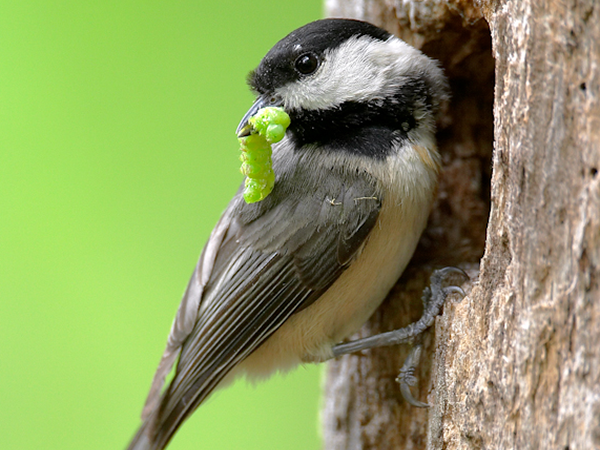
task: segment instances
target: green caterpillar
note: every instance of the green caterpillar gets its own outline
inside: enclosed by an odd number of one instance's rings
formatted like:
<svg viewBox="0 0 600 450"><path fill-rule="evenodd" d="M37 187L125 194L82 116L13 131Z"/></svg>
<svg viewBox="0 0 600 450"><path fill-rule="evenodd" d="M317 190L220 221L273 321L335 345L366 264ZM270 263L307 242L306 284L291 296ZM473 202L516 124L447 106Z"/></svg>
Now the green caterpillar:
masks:
<svg viewBox="0 0 600 450"><path fill-rule="evenodd" d="M281 108L275 107L266 107L258 111L256 115L249 119L249 123L252 127L251 135L239 139L242 153L240 159L243 163L240 170L246 177L243 195L246 203L254 203L262 200L270 194L274 187L275 175L272 169L272 151L271 144L281 141L285 135L286 130L290 123L289 115Z"/></svg>

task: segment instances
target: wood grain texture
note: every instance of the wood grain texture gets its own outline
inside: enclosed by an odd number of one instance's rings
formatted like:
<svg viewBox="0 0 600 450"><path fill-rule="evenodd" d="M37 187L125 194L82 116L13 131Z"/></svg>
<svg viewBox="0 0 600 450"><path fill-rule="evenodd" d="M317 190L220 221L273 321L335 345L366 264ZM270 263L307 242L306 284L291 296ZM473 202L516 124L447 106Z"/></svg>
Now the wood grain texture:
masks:
<svg viewBox="0 0 600 450"><path fill-rule="evenodd" d="M600 448L600 171L600 6L593 0L546 1L526 0L478 2L428 1L327 1L329 15L364 19L381 25L440 61L452 83L453 99L440 117L438 138L444 162L439 199L413 263L383 305L359 334L365 336L403 326L420 315L419 295L432 266L463 265L476 275L473 288L462 302L450 302L427 340L415 396L433 405L425 411L405 405L394 380L408 349L392 347L342 358L330 364L325 390L324 427L325 449L587 449Z"/></svg>

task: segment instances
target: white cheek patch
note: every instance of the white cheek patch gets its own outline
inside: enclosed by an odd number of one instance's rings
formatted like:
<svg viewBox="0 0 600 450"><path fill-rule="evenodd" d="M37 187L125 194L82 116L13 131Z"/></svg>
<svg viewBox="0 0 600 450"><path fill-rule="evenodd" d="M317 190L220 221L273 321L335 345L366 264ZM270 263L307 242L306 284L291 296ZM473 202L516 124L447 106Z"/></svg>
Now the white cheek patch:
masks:
<svg viewBox="0 0 600 450"><path fill-rule="evenodd" d="M284 98L285 109L296 109L313 110L334 108L347 101L354 101L358 102L383 98L393 93L399 85L403 84L409 74L414 75L433 70L439 71L436 65L419 51L393 36L386 41L376 40L368 35L350 39L334 50L326 52L320 67L315 74L277 89L275 93Z"/></svg>

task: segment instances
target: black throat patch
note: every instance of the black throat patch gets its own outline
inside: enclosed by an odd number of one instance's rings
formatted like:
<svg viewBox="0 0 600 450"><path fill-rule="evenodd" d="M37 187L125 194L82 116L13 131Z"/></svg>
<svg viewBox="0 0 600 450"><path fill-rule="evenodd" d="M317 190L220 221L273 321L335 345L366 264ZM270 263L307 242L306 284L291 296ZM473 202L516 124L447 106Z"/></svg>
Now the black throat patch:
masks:
<svg viewBox="0 0 600 450"><path fill-rule="evenodd" d="M307 144L326 146L335 151L343 151L383 159L391 152L394 146L408 137L408 132L418 126L414 113L416 108L431 108L431 100L424 80L413 79L403 84L393 97L372 100L368 102L345 102L334 108L322 110L290 110L291 124L288 131L298 150Z"/></svg>

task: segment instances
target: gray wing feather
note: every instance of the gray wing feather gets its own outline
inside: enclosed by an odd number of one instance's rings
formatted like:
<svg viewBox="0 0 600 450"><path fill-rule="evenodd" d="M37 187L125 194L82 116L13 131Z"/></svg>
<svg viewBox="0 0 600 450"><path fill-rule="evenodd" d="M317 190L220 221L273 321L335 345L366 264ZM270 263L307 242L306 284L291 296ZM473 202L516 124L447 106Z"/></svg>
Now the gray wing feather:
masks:
<svg viewBox="0 0 600 450"><path fill-rule="evenodd" d="M215 227L200 257L199 261L189 282L171 328L166 347L154 376L142 413L142 420L146 420L152 412L156 410L164 382L179 354L181 346L192 330L196 322L199 304L202 298L203 289L210 277L218 250L227 231L229 220L225 213Z"/></svg>
<svg viewBox="0 0 600 450"><path fill-rule="evenodd" d="M316 300L337 278L360 249L376 221L382 201L376 194L374 182L365 176L335 176L328 174L332 178L323 186L314 186L310 196L291 195L286 186L298 186L298 180L279 180L272 194L258 204L246 205L238 193L212 234L196 268L174 322L166 349L156 374L144 413L149 422L146 427L151 437L153 450L163 448L180 425L210 393L232 368L252 352L293 314ZM174 380L160 397L160 388L178 355L179 359Z"/></svg>

